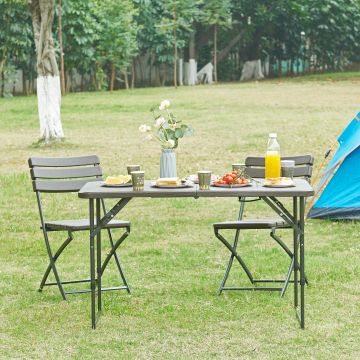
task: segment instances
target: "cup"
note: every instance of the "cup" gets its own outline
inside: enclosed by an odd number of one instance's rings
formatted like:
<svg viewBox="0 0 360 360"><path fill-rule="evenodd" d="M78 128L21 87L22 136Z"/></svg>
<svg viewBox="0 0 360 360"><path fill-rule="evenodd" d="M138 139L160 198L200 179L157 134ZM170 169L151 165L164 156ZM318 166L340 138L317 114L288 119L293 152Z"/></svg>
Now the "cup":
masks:
<svg viewBox="0 0 360 360"><path fill-rule="evenodd" d="M211 175L211 171L198 171L198 175L199 189L202 190L208 190L210 189Z"/></svg>
<svg viewBox="0 0 360 360"><path fill-rule="evenodd" d="M130 174L134 171L140 171L140 165L127 165L127 169L128 175L132 175Z"/></svg>
<svg viewBox="0 0 360 360"><path fill-rule="evenodd" d="M131 173L133 189L135 191L143 191L144 189L144 171L132 171Z"/></svg>
<svg viewBox="0 0 360 360"><path fill-rule="evenodd" d="M295 167L295 161L293 160L281 160L281 173L282 177L285 177L293 179Z"/></svg>
<svg viewBox="0 0 360 360"><path fill-rule="evenodd" d="M245 169L246 165L243 163L235 163L237 164L232 164L232 170L234 171L238 171L238 173L240 176L244 176L245 174Z"/></svg>

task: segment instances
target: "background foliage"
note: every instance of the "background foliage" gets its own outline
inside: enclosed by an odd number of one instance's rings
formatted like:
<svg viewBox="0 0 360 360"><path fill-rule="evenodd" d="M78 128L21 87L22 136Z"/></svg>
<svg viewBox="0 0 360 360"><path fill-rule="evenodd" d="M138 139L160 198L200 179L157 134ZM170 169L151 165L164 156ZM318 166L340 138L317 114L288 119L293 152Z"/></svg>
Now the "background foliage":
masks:
<svg viewBox="0 0 360 360"><path fill-rule="evenodd" d="M238 80L243 63L248 60L260 59L269 63L269 75L276 76L287 74L344 70L352 63L359 61L360 27L360 0L226 0L197 1L187 0L116 0L112 1L86 0L62 0L62 20L65 66L67 77L67 90L71 90L71 77L75 72L86 78L87 89L109 88L113 66L116 72L115 87L124 87L122 77L134 72L133 65L142 61L150 75L147 82L137 73L135 85L165 85L167 73L171 72L175 57L188 59L191 46L195 48L195 57L200 66L214 60L214 51L218 54L219 80ZM24 69L24 82L28 81L25 91L31 93L35 56L30 17L26 0L0 0L0 69L1 95L4 95L4 83L12 83L15 69ZM55 17L54 24L55 39L58 39L58 23ZM217 32L217 48L213 45L215 28ZM156 72L156 81L150 80ZM191 37L195 38L195 43L191 45Z"/></svg>

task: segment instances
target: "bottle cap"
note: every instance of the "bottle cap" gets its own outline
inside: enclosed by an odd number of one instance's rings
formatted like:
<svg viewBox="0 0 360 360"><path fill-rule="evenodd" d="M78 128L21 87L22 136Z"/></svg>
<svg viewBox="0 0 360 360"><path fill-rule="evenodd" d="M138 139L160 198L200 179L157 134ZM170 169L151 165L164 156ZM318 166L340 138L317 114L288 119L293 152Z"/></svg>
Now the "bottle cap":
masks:
<svg viewBox="0 0 360 360"><path fill-rule="evenodd" d="M272 138L277 138L277 133L269 133L269 137Z"/></svg>

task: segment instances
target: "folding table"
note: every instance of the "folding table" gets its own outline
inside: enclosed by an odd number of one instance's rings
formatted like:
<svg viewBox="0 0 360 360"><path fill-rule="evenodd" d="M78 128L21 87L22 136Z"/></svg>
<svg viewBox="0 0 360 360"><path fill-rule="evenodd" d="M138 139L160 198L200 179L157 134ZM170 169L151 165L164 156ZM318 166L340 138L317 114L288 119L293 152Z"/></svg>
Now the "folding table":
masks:
<svg viewBox="0 0 360 360"><path fill-rule="evenodd" d="M264 202L293 228L294 246L294 305L301 327L305 327L305 257L304 238L305 198L314 195L313 187L304 179L294 179L295 187L279 188L262 187L261 182L251 186L236 188L222 188L210 186L210 190L199 190L198 184L191 187L174 189L153 187L151 181L145 181L144 191L133 191L132 187L103 187L101 182L90 182L84 185L79 192L79 197L89 199L90 239L90 262L91 306L92 327L94 330L102 310L101 287L101 231L109 221L115 217L127 204L133 198L169 198L192 197L196 199L201 197L252 198L262 198ZM117 203L101 218L100 199L119 199ZM292 198L292 213L278 198ZM298 283L300 283L300 302L298 294ZM300 259L298 255L298 242L300 249ZM96 309L96 294L97 296L97 312ZM95 237L96 239L96 250L95 247Z"/></svg>

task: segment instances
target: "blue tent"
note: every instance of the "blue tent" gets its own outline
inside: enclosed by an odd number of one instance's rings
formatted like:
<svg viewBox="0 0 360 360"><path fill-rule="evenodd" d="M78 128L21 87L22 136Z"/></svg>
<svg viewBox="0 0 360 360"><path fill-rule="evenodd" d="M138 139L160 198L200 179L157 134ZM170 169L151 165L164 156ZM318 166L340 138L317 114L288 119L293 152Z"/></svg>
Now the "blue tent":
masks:
<svg viewBox="0 0 360 360"><path fill-rule="evenodd" d="M308 214L308 218L350 219L360 219L360 111L356 117L352 120L342 133L338 139L339 147L334 156L324 171L315 193L320 195Z"/></svg>

